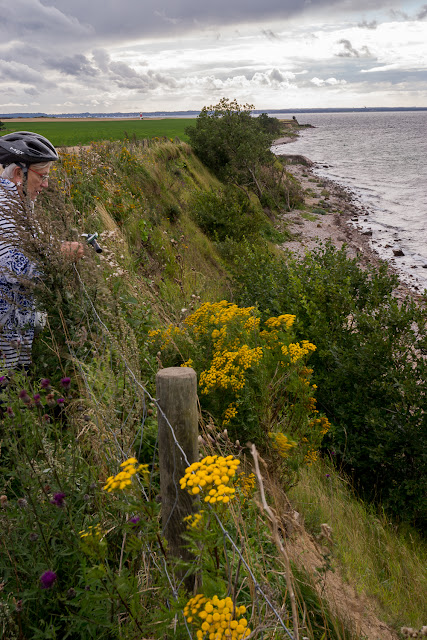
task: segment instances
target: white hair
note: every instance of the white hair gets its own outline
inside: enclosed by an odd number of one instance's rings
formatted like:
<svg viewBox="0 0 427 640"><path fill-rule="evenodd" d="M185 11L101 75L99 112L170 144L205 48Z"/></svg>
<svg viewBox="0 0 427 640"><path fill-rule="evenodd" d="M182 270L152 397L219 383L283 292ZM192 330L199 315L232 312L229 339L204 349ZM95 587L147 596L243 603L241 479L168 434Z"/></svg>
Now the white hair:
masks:
<svg viewBox="0 0 427 640"><path fill-rule="evenodd" d="M13 164L9 164L3 171L1 175L2 175L2 177L10 180L13 176L14 171L19 165L12 163Z"/></svg>
<svg viewBox="0 0 427 640"><path fill-rule="evenodd" d="M2 172L1 177L11 180L13 176L14 171L17 167L21 168L19 164L14 163L10 163ZM31 164L30 167L42 170L47 168L53 163L51 161Z"/></svg>

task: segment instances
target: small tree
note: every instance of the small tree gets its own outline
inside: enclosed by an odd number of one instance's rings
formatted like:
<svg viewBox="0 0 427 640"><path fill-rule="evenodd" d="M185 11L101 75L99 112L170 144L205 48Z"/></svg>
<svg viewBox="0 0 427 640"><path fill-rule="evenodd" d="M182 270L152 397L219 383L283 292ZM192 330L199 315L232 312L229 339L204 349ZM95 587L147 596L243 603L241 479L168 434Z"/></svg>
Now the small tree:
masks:
<svg viewBox="0 0 427 640"><path fill-rule="evenodd" d="M0 120L0 130L5 129L5 127L4 123Z"/></svg>
<svg viewBox="0 0 427 640"><path fill-rule="evenodd" d="M282 126L280 122L277 118L268 116L266 113L263 113L258 116L257 121L265 131L271 134L275 137L281 135L282 131Z"/></svg>
<svg viewBox="0 0 427 640"><path fill-rule="evenodd" d="M187 128L186 132L195 151L204 164L214 172L220 179L237 184L244 187L253 188L261 199L265 188L262 179L261 172L262 166L274 164L274 156L270 150L274 135L271 131L267 131L260 123L257 118L252 117L251 112L255 107L249 104L241 105L235 100L222 98L218 104L203 108L196 121L196 126Z"/></svg>

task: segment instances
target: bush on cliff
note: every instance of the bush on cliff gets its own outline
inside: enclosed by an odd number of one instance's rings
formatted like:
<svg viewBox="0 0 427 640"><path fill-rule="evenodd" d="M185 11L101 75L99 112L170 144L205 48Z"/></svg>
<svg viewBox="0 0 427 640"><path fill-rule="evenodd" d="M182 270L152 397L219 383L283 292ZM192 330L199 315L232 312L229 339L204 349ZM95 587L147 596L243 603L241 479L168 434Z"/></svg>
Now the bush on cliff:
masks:
<svg viewBox="0 0 427 640"><path fill-rule="evenodd" d="M277 120L273 118L253 118L251 114L254 105L239 105L236 100L223 99L217 105L204 107L196 120L196 127L189 127L186 131L195 152L202 162L222 180L228 183L235 184L244 189L249 197L249 189L256 193L263 206L287 208L298 203L289 203L290 193L288 181L284 179L284 171L269 148L277 134L276 127L269 121ZM297 195L292 190L292 197Z"/></svg>
<svg viewBox="0 0 427 640"><path fill-rule="evenodd" d="M400 304L391 294L398 281L386 273L386 267L362 269L356 259L347 259L344 250L336 250L330 243L312 252L300 263L285 264L282 259L264 258L262 270L258 268L260 258L247 244L241 251L234 273L240 304L258 304L262 314L285 311L296 314L299 324L296 328L298 337L307 336L318 347L312 358L319 406L335 426L329 437L329 451L352 477L356 485L368 498L380 501L395 517L425 526L427 509L425 490L427 463L424 444L427 433L427 353L425 312L409 298Z"/></svg>
<svg viewBox="0 0 427 640"><path fill-rule="evenodd" d="M196 193L191 203L191 209L192 215L202 230L209 238L220 242L229 237L238 241L245 237L252 236L259 231L263 220L263 216L240 190L228 185L224 189L213 191L201 191Z"/></svg>

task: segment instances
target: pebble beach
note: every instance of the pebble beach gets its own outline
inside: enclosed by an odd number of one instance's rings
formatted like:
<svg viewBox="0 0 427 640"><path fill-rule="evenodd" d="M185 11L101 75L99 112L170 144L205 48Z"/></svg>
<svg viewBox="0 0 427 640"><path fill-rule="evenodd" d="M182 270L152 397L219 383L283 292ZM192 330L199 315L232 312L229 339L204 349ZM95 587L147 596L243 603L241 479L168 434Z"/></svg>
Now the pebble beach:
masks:
<svg viewBox="0 0 427 640"><path fill-rule="evenodd" d="M280 156L289 156L289 163L286 168L300 183L305 195L305 209L295 210L282 214L283 221L292 235L292 239L282 244L280 248L301 257L321 242L330 240L338 249L345 245L348 257L358 257L362 264L378 265L384 262L373 249L370 242L370 233L357 229L358 221L363 221L367 215L366 208L360 205L352 191L328 179L315 174L316 165L306 158L302 158L303 163L294 163L292 152L292 145L289 145L289 154L281 153ZM417 291L401 280L394 294L400 298L410 295L421 302L421 291ZM399 272L391 263L387 262L389 272L400 276ZM292 142L292 138L277 140L274 145Z"/></svg>

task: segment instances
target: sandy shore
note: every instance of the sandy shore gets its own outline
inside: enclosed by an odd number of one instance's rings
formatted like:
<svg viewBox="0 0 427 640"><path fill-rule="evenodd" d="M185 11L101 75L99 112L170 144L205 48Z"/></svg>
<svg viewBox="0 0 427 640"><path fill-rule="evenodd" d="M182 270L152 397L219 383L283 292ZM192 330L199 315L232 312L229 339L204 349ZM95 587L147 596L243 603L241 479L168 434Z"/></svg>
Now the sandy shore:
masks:
<svg viewBox="0 0 427 640"><path fill-rule="evenodd" d="M345 244L348 257L358 257L363 265L374 265L378 266L384 262L370 246L370 234L358 231L353 225L360 218L366 217L368 211L355 202L353 194L333 181L318 176L313 173L314 165L308 166L301 164L289 164L286 169L299 180L305 195L305 209L292 211L281 215L283 220L293 237L291 241L286 242L280 247L286 251L290 251L295 255L302 257L306 252L313 249L319 242L329 240L339 249ZM419 292L415 289L402 282L394 293L399 298L409 295L420 300ZM387 263L389 272L399 276L399 272L391 264ZM289 145L289 155L292 155L292 145Z"/></svg>

